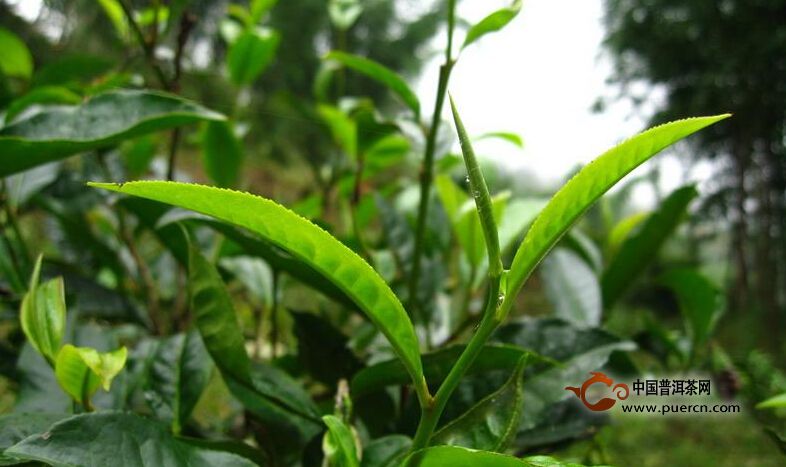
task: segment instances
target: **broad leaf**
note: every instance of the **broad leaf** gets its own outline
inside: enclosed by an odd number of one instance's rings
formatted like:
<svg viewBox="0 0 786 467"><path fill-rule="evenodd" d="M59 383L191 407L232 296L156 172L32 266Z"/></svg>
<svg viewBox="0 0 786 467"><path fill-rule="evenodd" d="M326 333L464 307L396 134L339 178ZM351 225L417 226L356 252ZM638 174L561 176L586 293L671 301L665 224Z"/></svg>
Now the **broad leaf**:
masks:
<svg viewBox="0 0 786 467"><path fill-rule="evenodd" d="M22 301L20 311L20 319L23 332L32 346L52 364L55 359L62 341L65 324L66 312L63 279L59 277L39 285L39 280L42 261L42 256L39 256L35 264L28 291Z"/></svg>
<svg viewBox="0 0 786 467"><path fill-rule="evenodd" d="M230 77L235 84L242 85L248 85L255 81L270 63L274 57L280 41L280 36L275 30L264 28L251 28L242 33L230 46L227 57L227 65Z"/></svg>
<svg viewBox="0 0 786 467"><path fill-rule="evenodd" d="M42 86L34 89L11 102L6 110L5 120L6 124L13 122L16 117L30 107L39 104L52 104L75 105L81 101L81 97L67 88L59 86Z"/></svg>
<svg viewBox="0 0 786 467"><path fill-rule="evenodd" d="M408 376L404 368L398 360L391 360L378 363L359 371L351 381L351 393L355 398L378 390L390 385L399 385L408 383ZM537 356L526 350L514 345L490 344L485 346L467 372L468 376L493 370L508 370L515 367L522 357L532 356L532 361L539 360ZM455 345L423 355L424 372L430 385L436 385L446 377L465 348L465 345Z"/></svg>
<svg viewBox="0 0 786 467"><path fill-rule="evenodd" d="M62 419L70 417L69 414L46 413L34 412L21 412L0 416L0 466L11 465L24 462L24 461L3 455L3 451L31 435L39 433L45 432L49 426Z"/></svg>
<svg viewBox="0 0 786 467"><path fill-rule="evenodd" d="M171 204L196 211L248 229L307 264L327 278L353 299L388 339L403 362L416 385L423 384L423 380L418 341L411 322L405 311L393 292L376 272L354 252L317 226L274 202L249 194L197 185L168 182L133 182L122 184L90 184L93 186Z"/></svg>
<svg viewBox="0 0 786 467"><path fill-rule="evenodd" d="M557 248L546 257L541 266L540 274L543 281L546 294L554 307L554 315L579 327L588 327L600 325L602 307L600 285L597 277L584 260L572 251L564 248Z"/></svg>
<svg viewBox="0 0 786 467"><path fill-rule="evenodd" d="M722 296L719 289L708 279L696 270L688 268L681 268L668 271L659 277L658 282L663 285L670 288L674 293L682 313L689 333L695 345L702 345L709 339L722 310L721 301Z"/></svg>
<svg viewBox="0 0 786 467"><path fill-rule="evenodd" d="M506 299L502 307L501 313L506 313L511 307L518 292L537 265L573 224L596 200L627 174L664 148L697 131L729 116L729 114L710 117L700 117L676 121L652 128L620 144L602 155L586 166L559 190L539 215L527 233L515 256L509 272Z"/></svg>
<svg viewBox="0 0 786 467"><path fill-rule="evenodd" d="M233 395L250 411L262 420L274 427L276 435L270 440L280 445L271 447L275 449L285 447L289 450L299 450L319 431L318 412L309 397L300 386L279 369L260 364L252 364L246 352L244 339L230 298L217 271L194 246L189 245L189 282L192 312L196 315L196 324L208 351Z"/></svg>
<svg viewBox="0 0 786 467"><path fill-rule="evenodd" d="M690 203L698 194L694 186L688 186L676 190L670 194L652 214L646 219L637 232L631 235L624 241L603 275L602 284L604 302L607 307L613 305L653 260L666 240L671 236L685 216Z"/></svg>
<svg viewBox="0 0 786 467"><path fill-rule="evenodd" d="M331 415L322 416L322 418L328 430L323 441L323 449L328 465L332 467L359 467L358 454L356 448L355 438L350 428L342 421L338 417Z"/></svg>
<svg viewBox="0 0 786 467"><path fill-rule="evenodd" d="M112 465L135 465L142 466L187 465L193 467L252 467L254 463L235 454L201 448L174 437L165 424L143 418L135 414L107 411L95 413L77 415L56 423L43 433L32 435L8 449L5 454L24 460L38 461L57 466L71 466L100 467Z"/></svg>
<svg viewBox="0 0 786 467"><path fill-rule="evenodd" d="M179 433L187 421L208 382L212 368L211 361L198 332L191 331L184 334L178 334L164 339L158 344L150 364L148 389L145 393L147 402L161 419L171 420L174 433Z"/></svg>
<svg viewBox="0 0 786 467"><path fill-rule="evenodd" d="M522 404L524 379L523 372L527 365L528 356L524 356L515 367L508 381L499 389L479 402L468 411L452 421L435 433L432 444L444 444L497 452L502 451L510 440L515 437L520 418Z"/></svg>
<svg viewBox="0 0 786 467"><path fill-rule="evenodd" d="M339 51L332 51L326 55L325 59L337 62L377 81L384 85L399 96L403 101L414 113L416 120L419 116L420 112L420 104L416 94L415 94L402 77L386 67L376 62L366 58Z"/></svg>
<svg viewBox="0 0 786 467"><path fill-rule="evenodd" d="M396 461L403 457L411 447L412 441L409 437L402 435L388 435L372 441L364 447L361 462L361 467L392 467L398 465Z"/></svg>
<svg viewBox="0 0 786 467"><path fill-rule="evenodd" d="M522 5L522 0L514 0L511 6L500 9L490 14L469 29L461 49L466 47L479 39L485 35L500 30L516 17L520 10Z"/></svg>
<svg viewBox="0 0 786 467"><path fill-rule="evenodd" d="M554 319L538 319L511 323L500 328L494 336L495 340L525 348L551 359L557 360L561 364L546 369L526 378L522 416L519 433L538 425L544 411L553 404L573 396L565 387L577 385L586 379L586 375L591 371L597 371L607 363L612 353L616 351L629 351L636 348L632 342L622 340L600 329L578 329L562 321Z"/></svg>
<svg viewBox="0 0 786 467"><path fill-rule="evenodd" d="M100 353L91 347L76 347L70 344L66 344L60 349L55 365L55 372L57 380L61 387L76 401L87 404L91 396L101 387L108 392L113 379L125 366L127 355L127 350L124 346L114 352Z"/></svg>
<svg viewBox="0 0 786 467"><path fill-rule="evenodd" d="M216 121L206 123L202 135L202 147L203 163L207 174L216 185L223 187L234 187L238 185L243 157L243 150L240 142L233 132L232 125L225 121Z"/></svg>
<svg viewBox="0 0 786 467"><path fill-rule="evenodd" d="M0 57L0 72L7 76L27 79L32 75L33 67L33 61L32 56L26 45L20 38L10 31L4 28L0 28L0 50L4 51Z"/></svg>
<svg viewBox="0 0 786 467"><path fill-rule="evenodd" d="M223 116L189 101L167 94L133 90L117 90L98 95L77 106L48 108L0 129L0 177L20 172L44 163L60 159L82 152L114 144L122 140L203 120L224 120Z"/></svg>
<svg viewBox="0 0 786 467"><path fill-rule="evenodd" d="M363 367L362 363L347 346L347 339L342 333L326 320L310 313L290 311L290 313L294 319L294 333L298 340L297 348L298 358L306 370L317 380L333 387L342 378L351 378L357 371Z"/></svg>

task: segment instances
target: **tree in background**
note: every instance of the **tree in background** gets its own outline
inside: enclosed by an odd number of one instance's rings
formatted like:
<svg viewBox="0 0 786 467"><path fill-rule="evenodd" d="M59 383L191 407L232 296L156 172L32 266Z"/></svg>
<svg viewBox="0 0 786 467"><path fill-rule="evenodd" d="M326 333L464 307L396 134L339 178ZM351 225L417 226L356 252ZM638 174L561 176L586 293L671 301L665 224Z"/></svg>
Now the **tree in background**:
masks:
<svg viewBox="0 0 786 467"><path fill-rule="evenodd" d="M620 84L624 94L636 102L643 98L634 91L641 82L664 87L665 104L651 119L657 124L679 116L721 111L732 111L736 118L705 133L690 142L694 157L714 160L713 191L706 195L704 212L726 218L730 224L730 252L734 266L734 279L728 290L731 310L755 306L764 311L771 326L782 322L779 311L783 309L786 280L786 245L784 235L786 227L786 149L784 142L786 127L786 2L779 0L689 0L607 0L605 4L606 47L613 57L615 68L613 80Z"/></svg>

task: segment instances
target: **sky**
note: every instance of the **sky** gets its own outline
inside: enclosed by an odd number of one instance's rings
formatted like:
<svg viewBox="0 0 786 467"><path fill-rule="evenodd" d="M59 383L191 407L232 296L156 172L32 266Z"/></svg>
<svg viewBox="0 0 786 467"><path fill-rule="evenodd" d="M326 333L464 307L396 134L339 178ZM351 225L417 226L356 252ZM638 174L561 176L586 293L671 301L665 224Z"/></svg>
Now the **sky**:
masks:
<svg viewBox="0 0 786 467"><path fill-rule="evenodd" d="M602 53L602 0L524 0L521 12L504 30L486 36L462 52L453 71L449 88L456 102L469 133L473 136L493 131L513 131L525 139L524 151L501 141L486 140L476 143L476 152L493 158L504 166L532 171L549 184L560 181L578 164L585 164L623 140L646 128L647 111L634 111L628 102L622 101L610 106L602 113L593 113L591 107L598 97L612 95L616 91L605 82L612 72L611 59ZM441 55L430 60L416 86L427 116L432 112L439 67L443 60ZM494 10L509 4L510 0L464 0L459 3L458 16L474 24ZM674 157L662 157L656 163L661 165L663 190L674 188L682 182L682 166ZM637 204L648 205L654 201L654 193L645 185L640 185L633 198ZM434 48L444 48L446 38L444 31L434 39ZM693 177L699 180L707 176L706 168L699 167ZM644 108L654 109L659 102L650 102ZM459 45L463 39L463 31L455 36ZM447 105L442 116L450 122Z"/></svg>

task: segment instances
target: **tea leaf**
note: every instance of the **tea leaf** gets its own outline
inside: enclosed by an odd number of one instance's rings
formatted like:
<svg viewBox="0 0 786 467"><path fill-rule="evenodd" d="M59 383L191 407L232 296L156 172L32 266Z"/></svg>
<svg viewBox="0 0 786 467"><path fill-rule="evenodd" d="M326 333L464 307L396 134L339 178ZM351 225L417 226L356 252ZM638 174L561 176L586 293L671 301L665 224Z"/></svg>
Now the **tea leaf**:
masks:
<svg viewBox="0 0 786 467"><path fill-rule="evenodd" d="M122 140L203 120L224 120L223 116L196 104L178 97L162 93L132 90L118 90L97 95L77 106L49 108L20 120L0 129L0 176L7 176L52 161L61 159L82 152L114 144Z"/></svg>
<svg viewBox="0 0 786 467"><path fill-rule="evenodd" d="M688 268L680 268L668 271L658 278L658 283L670 288L675 294L689 333L695 345L702 345L709 338L722 310L721 301L721 293L713 283L698 271Z"/></svg>
<svg viewBox="0 0 786 467"><path fill-rule="evenodd" d="M387 435L372 441L364 447L361 462L361 467L392 467L398 465L396 461L403 457L411 446L412 441L409 437L402 435Z"/></svg>
<svg viewBox="0 0 786 467"><path fill-rule="evenodd" d="M61 344L65 325L66 312L63 280L60 276L39 286L39 280L42 261L42 256L39 256L35 264L28 291L21 302L20 315L21 327L28 341L51 364L53 364Z"/></svg>
<svg viewBox="0 0 786 467"><path fill-rule="evenodd" d="M252 28L245 31L231 44L227 56L227 66L230 77L236 85L248 85L256 80L273 59L280 41L280 35L274 30L263 28Z"/></svg>
<svg viewBox="0 0 786 467"><path fill-rule="evenodd" d="M0 50L4 50L0 58L0 71L7 76L23 78L27 79L32 75L33 67L33 62L32 55L23 41L15 34L4 28L0 28Z"/></svg>
<svg viewBox="0 0 786 467"><path fill-rule="evenodd" d="M215 184L222 187L234 187L238 184L243 157L243 150L240 142L233 132L232 125L225 121L207 122L202 134L202 147L203 161L206 173Z"/></svg>
<svg viewBox="0 0 786 467"><path fill-rule="evenodd" d="M756 404L755 409L781 408L786 407L786 393L782 393L765 400Z"/></svg>
<svg viewBox="0 0 786 467"><path fill-rule="evenodd" d="M339 51L332 51L325 56L325 59L335 61L381 83L399 96L403 101L414 113L416 119L420 117L420 104L416 94L400 76L388 68L378 63L363 57L358 56Z"/></svg>
<svg viewBox="0 0 786 467"><path fill-rule="evenodd" d="M540 275L544 282L546 295L554 306L555 316L563 319L579 327L596 326L600 324L602 308L600 285L597 277L584 260L572 251L564 248L558 247L544 260L540 270Z"/></svg>
<svg viewBox="0 0 786 467"><path fill-rule="evenodd" d="M186 465L196 467L251 467L257 464L235 454L195 446L172 435L165 424L128 413L106 411L102 412L76 415L56 423L42 433L28 437L5 451L5 454L22 460L42 462L59 466L157 465Z"/></svg>
<svg viewBox="0 0 786 467"><path fill-rule="evenodd" d="M523 140L520 135L512 132L488 132L474 138L477 141L488 139L498 139L509 143L521 149L523 149L525 145Z"/></svg>
<svg viewBox="0 0 786 467"><path fill-rule="evenodd" d="M76 347L70 344L66 344L59 351L55 365L55 372L58 383L74 400L85 404L100 386L106 391L109 391L112 380L125 366L127 355L127 349L123 347L112 352L100 353L91 347Z"/></svg>
<svg viewBox="0 0 786 467"><path fill-rule="evenodd" d="M378 274L354 252L320 228L289 210L269 200L245 193L192 184L150 181L120 184L90 183L91 186L154 200L193 210L242 227L249 229L319 272L352 298L388 339L403 362L416 386L422 391L425 385L419 354L419 344L410 320L396 296Z"/></svg>
<svg viewBox="0 0 786 467"><path fill-rule="evenodd" d="M432 444L445 444L498 452L503 450L508 442L515 436L520 419L522 404L524 379L522 374L527 366L528 356L524 355L516 366L507 382L496 391L479 402L468 411L439 430L433 437Z"/></svg>
<svg viewBox="0 0 786 467"><path fill-rule="evenodd" d="M498 312L503 315L511 308L515 297L534 269L557 242L581 215L602 195L627 174L658 152L677 141L703 128L726 118L728 114L709 117L699 117L676 121L652 128L620 144L602 155L586 166L557 192L546 207L541 212L527 233L513 260L508 277L506 300Z"/></svg>
<svg viewBox="0 0 786 467"><path fill-rule="evenodd" d="M31 435L45 432L49 426L60 420L70 417L70 414L27 412L16 412L0 416L0 466L11 465L24 462L4 455L3 451Z"/></svg>
<svg viewBox="0 0 786 467"><path fill-rule="evenodd" d="M684 218L689 204L698 194L694 186L686 186L671 193L662 203L657 210L649 216L638 231L630 236L623 242L618 251L604 273L602 280L603 296L606 307L611 306L622 294L640 275L655 257L663 244L674 231Z"/></svg>
<svg viewBox="0 0 786 467"><path fill-rule="evenodd" d="M499 31L517 16L521 8L522 4L522 0L514 0L510 6L498 10L490 14L469 29L461 49L465 48L485 35L494 32Z"/></svg>
<svg viewBox="0 0 786 467"><path fill-rule="evenodd" d="M417 451L410 456L403 462L402 467L438 467L449 466L496 467L584 467L575 463L565 463L548 456L534 456L520 459L515 457L491 452L474 450L456 446L436 446Z"/></svg>
<svg viewBox="0 0 786 467"><path fill-rule="evenodd" d="M34 89L11 102L6 110L5 120L6 124L12 122L22 112L32 106L38 104L55 104L76 105L81 101L81 97L66 87L56 86L42 86Z"/></svg>
<svg viewBox="0 0 786 467"><path fill-rule="evenodd" d="M149 390L145 393L147 402L161 419L172 420L173 433L178 434L187 421L208 382L212 367L210 358L198 332L193 330L187 333L171 336L158 343L150 368L149 381Z"/></svg>
<svg viewBox="0 0 786 467"><path fill-rule="evenodd" d="M337 417L332 415L328 415L321 417L328 429L323 442L323 450L329 466L336 467L359 467L358 455L356 451L355 439L349 427Z"/></svg>

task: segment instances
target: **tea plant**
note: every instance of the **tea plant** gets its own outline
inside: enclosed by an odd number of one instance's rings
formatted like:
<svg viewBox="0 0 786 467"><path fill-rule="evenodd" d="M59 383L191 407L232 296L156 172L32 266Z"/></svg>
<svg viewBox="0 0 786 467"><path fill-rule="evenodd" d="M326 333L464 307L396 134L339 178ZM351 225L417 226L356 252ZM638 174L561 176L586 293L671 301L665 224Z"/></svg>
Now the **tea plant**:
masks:
<svg viewBox="0 0 786 467"><path fill-rule="evenodd" d="M618 223L605 262L594 242L572 227L613 186L658 152L729 115L690 118L655 127L626 140L581 169L548 200L512 198L509 193L492 194L454 101L448 94L450 75L458 59L454 54L455 2L447 1L447 47L431 120L421 122L421 102L400 75L380 64L340 49L328 53L316 82L312 114L323 122L332 145L320 191L289 209L271 199L232 189L242 185L243 148L235 128L243 109L233 108L232 119L165 91L103 89L72 101L67 93L24 94L6 108L6 124L0 130L0 172L5 196L0 268L9 299L20 310L2 318L25 337L8 346L16 364L3 370L19 383L15 412L0 417L0 464L35 462L59 465L333 465L341 466L436 465L518 466L573 465L532 453L541 447L585 435L561 427L567 417L584 428L600 422L566 405L564 386L607 364L612 354L635 349L635 345L600 328L601 311L624 297L680 222L697 191L691 186L674 191L652 214ZM282 49L276 31L261 26L274 2L254 0L248 8L234 5L228 28L227 76L243 93ZM712 285L693 268L667 269L655 282L673 290L685 317L688 351L674 344L682 364L696 363L706 349L719 310ZM403 123L386 119L370 100L331 97L346 70L369 78L390 90L407 110ZM73 255L46 253L35 260L18 216L29 203L56 220ZM218 186L176 182L177 150L185 124L199 123L204 173ZM541 263L546 293L554 303L555 318L511 319L523 288ZM146 137L171 130L165 180L115 182L150 170ZM410 189L412 225L400 205L406 188L378 180L407 165L406 157L419 142L422 149L418 184ZM468 28L461 50L511 22L522 6L518 0ZM81 176L71 167L49 175L50 164L84 152L98 157L80 160L91 179L88 190L56 179ZM442 107L448 99L462 158L450 157L440 143ZM333 1L329 8L334 27L345 33L363 9L356 1ZM148 66L166 91L177 89L179 58L170 77L151 55L149 40L139 37ZM139 25L122 2L107 10L124 37L142 34ZM325 215L335 191L345 235ZM113 146L131 144L122 168L113 164ZM518 136L499 131L488 136L522 144ZM384 227L379 239L370 234L373 217ZM54 194L78 192L64 204ZM34 102L68 105L27 108ZM23 177L39 173L41 184ZM374 197L366 187L378 182ZM286 345L296 337L296 352Z"/></svg>

